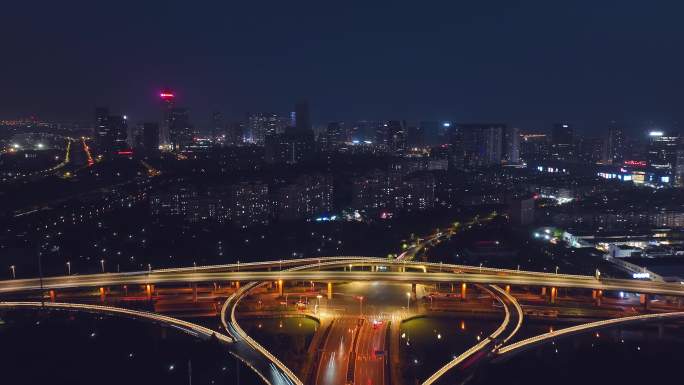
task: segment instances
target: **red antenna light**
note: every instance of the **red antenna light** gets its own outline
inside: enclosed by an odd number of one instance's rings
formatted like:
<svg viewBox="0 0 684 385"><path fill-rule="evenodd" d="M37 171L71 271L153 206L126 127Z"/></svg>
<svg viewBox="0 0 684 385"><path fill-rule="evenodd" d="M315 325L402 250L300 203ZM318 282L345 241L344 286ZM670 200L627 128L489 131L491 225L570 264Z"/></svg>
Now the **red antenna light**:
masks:
<svg viewBox="0 0 684 385"><path fill-rule="evenodd" d="M161 99L166 100L171 100L175 98L175 94L173 91L166 89L164 90L162 90L159 95Z"/></svg>

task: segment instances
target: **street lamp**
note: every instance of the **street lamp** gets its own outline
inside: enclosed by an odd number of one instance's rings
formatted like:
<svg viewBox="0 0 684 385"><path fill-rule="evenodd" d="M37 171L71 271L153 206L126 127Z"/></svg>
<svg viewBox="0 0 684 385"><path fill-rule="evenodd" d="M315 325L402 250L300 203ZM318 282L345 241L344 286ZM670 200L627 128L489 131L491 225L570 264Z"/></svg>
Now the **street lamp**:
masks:
<svg viewBox="0 0 684 385"><path fill-rule="evenodd" d="M555 274L558 274L559 266L555 266Z"/></svg>
<svg viewBox="0 0 684 385"><path fill-rule="evenodd" d="M10 268L10 269L12 273L12 278L15 279L16 277L16 270L15 265L11 265Z"/></svg>
<svg viewBox="0 0 684 385"><path fill-rule="evenodd" d="M411 294L410 292L406 292L407 300L407 313L410 309L410 304Z"/></svg>
<svg viewBox="0 0 684 385"><path fill-rule="evenodd" d="M479 266L480 273L482 270L483 263L480 263Z"/></svg>
<svg viewBox="0 0 684 385"><path fill-rule="evenodd" d="M103 259L100 260L102 272L103 273L105 272L105 268L104 266L105 260Z"/></svg>
<svg viewBox="0 0 684 385"><path fill-rule="evenodd" d="M71 265L69 261L66 262L67 271L67 275L71 275Z"/></svg>

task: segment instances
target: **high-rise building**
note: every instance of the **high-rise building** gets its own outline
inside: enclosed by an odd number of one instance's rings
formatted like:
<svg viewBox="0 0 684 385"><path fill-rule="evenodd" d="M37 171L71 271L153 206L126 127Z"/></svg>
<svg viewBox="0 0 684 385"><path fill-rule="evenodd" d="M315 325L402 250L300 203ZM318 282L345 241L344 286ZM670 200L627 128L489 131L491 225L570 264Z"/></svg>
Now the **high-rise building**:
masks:
<svg viewBox="0 0 684 385"><path fill-rule="evenodd" d="M299 101L295 106L295 119L296 123L295 127L296 127L298 131L302 131L311 130L312 126L311 122L309 106L308 102L304 101Z"/></svg>
<svg viewBox="0 0 684 385"><path fill-rule="evenodd" d="M96 144L103 153L111 153L125 149L129 147L127 142L128 134L128 128L126 116L118 115L109 115L108 109L101 107L96 109L95 120L95 130Z"/></svg>
<svg viewBox="0 0 684 385"><path fill-rule="evenodd" d="M264 145L267 137L281 133L282 133L287 126L288 118L282 117L275 113L253 113L248 115L249 138L250 142L260 145Z"/></svg>
<svg viewBox="0 0 684 385"><path fill-rule="evenodd" d="M662 169L667 169L674 170L677 163L677 151L680 147L680 137L660 130L651 130L648 134L649 141L648 150L648 161L651 167Z"/></svg>
<svg viewBox="0 0 684 385"><path fill-rule="evenodd" d="M534 133L525 133L521 135L520 148L520 155L521 159L527 162L545 160L549 158L550 149L548 137L546 134Z"/></svg>
<svg viewBox="0 0 684 385"><path fill-rule="evenodd" d="M514 127L506 127L503 132L503 150L504 154L503 158L507 163L512 164L518 164L520 161L520 132L518 128Z"/></svg>
<svg viewBox="0 0 684 385"><path fill-rule="evenodd" d="M223 130L223 114L220 112L213 112L212 114L211 137L212 140L215 144L220 134Z"/></svg>
<svg viewBox="0 0 684 385"><path fill-rule="evenodd" d="M353 123L349 130L350 141L358 143L366 141L375 141L375 128L378 124L375 122L362 120Z"/></svg>
<svg viewBox="0 0 684 385"><path fill-rule="evenodd" d="M159 126L157 123L149 122L143 124L143 144L146 154L154 154L158 152L159 148L159 136L160 138L159 130Z"/></svg>
<svg viewBox="0 0 684 385"><path fill-rule="evenodd" d="M170 110L168 123L169 125L169 137L172 150L177 151L183 151L192 142L193 136L193 129L189 121L189 114L187 109L174 107Z"/></svg>
<svg viewBox="0 0 684 385"><path fill-rule="evenodd" d="M128 148L132 149L142 147L142 124L127 124L127 134L126 143Z"/></svg>
<svg viewBox="0 0 684 385"><path fill-rule="evenodd" d="M269 163L296 164L304 162L308 160L313 156L315 143L312 129L301 131L295 128L288 128L284 133L280 134L271 135L266 138L265 149L265 160Z"/></svg>
<svg viewBox="0 0 684 385"><path fill-rule="evenodd" d="M425 131L423 127L419 125L420 126L409 126L407 130L406 142L408 147L417 147L422 146L426 144L426 135Z"/></svg>
<svg viewBox="0 0 684 385"><path fill-rule="evenodd" d="M581 137L576 141L575 152L575 160L578 160L584 163L598 163L606 158L606 142L603 138L597 137L592 138L590 137Z"/></svg>
<svg viewBox="0 0 684 385"><path fill-rule="evenodd" d="M221 201L218 197L208 193L200 193L195 187L181 186L174 186L170 191L164 192L156 192L150 195L150 212L153 217L165 217L174 216L179 217L188 222L194 223L207 220L215 220L221 222L226 218L227 214Z"/></svg>
<svg viewBox="0 0 684 385"><path fill-rule="evenodd" d="M622 128L612 125L614 126L609 127L608 132L606 156L606 160L611 163L618 163L622 162L625 158L625 141L624 132Z"/></svg>
<svg viewBox="0 0 684 385"><path fill-rule="evenodd" d="M434 208L435 202L435 188L436 184L434 176L429 173L416 173L406 176L399 170L392 170L385 172L376 170L365 175L352 179L352 207L358 210L373 212L388 210L405 211L420 211Z"/></svg>
<svg viewBox="0 0 684 385"><path fill-rule="evenodd" d="M418 126L421 132L421 136L423 137L424 144L432 146L448 142L448 140L444 140L444 133L442 129L442 123L435 121L421 121Z"/></svg>
<svg viewBox="0 0 684 385"><path fill-rule="evenodd" d="M175 106L175 92L169 89L165 89L160 92L159 96L161 102L162 118L162 122L160 128L160 143L166 146L171 144L170 132L171 120L172 119L171 114Z"/></svg>
<svg viewBox="0 0 684 385"><path fill-rule="evenodd" d="M230 215L231 221L235 226L242 227L246 227L254 225L263 225L268 224L270 215L269 192L268 185L261 182L244 182L232 186L230 192Z"/></svg>
<svg viewBox="0 0 684 385"><path fill-rule="evenodd" d="M113 146L113 140L108 123L109 112L108 108L104 107L98 107L95 111L95 127L94 132L95 136L95 140L97 144L101 149L110 148Z"/></svg>
<svg viewBox="0 0 684 385"><path fill-rule="evenodd" d="M558 123L553 126L551 138L551 157L556 160L567 161L574 160L575 156L575 140L574 129L570 124L564 123Z"/></svg>
<svg viewBox="0 0 684 385"><path fill-rule="evenodd" d="M108 118L108 124L110 127L110 132L113 133L114 143L113 151L121 151L129 148L128 141L128 123L126 115L110 115Z"/></svg>
<svg viewBox="0 0 684 385"><path fill-rule="evenodd" d="M229 146L236 145L240 145L244 144L245 140L246 124L243 122L233 122L229 124L226 127L224 144Z"/></svg>
<svg viewBox="0 0 684 385"><path fill-rule="evenodd" d="M358 210L371 211L371 212L386 208L390 205L391 189L389 185L389 181L386 173L378 170L356 178L352 180L352 207Z"/></svg>
<svg viewBox="0 0 684 385"><path fill-rule="evenodd" d="M406 132L404 128L405 125L401 123L403 122L392 120L387 122L387 133L386 143L390 151L395 151L404 149L406 145Z"/></svg>
<svg viewBox="0 0 684 385"><path fill-rule="evenodd" d="M326 143L329 149L334 149L345 144L348 140L348 136L343 122L330 122L327 127L326 134Z"/></svg>
<svg viewBox="0 0 684 385"><path fill-rule="evenodd" d="M675 177L675 182L678 187L684 187L684 148L680 147L677 151L677 158L674 175Z"/></svg>
<svg viewBox="0 0 684 385"><path fill-rule="evenodd" d="M323 175L303 175L293 183L284 186L279 189L274 200L275 211L278 219L286 221L291 220L298 220L307 218L311 219L317 216L330 213L332 209L332 192L333 186L331 177Z"/></svg>
<svg viewBox="0 0 684 385"><path fill-rule="evenodd" d="M409 177L402 181L401 186L396 192L395 205L395 210L412 211L421 211L434 208L435 204L435 188L436 184L434 176L430 172Z"/></svg>
<svg viewBox="0 0 684 385"><path fill-rule="evenodd" d="M506 125L502 124L461 124L453 131L451 140L454 153L454 166L468 169L477 168L500 164L503 157L503 134L506 129Z"/></svg>

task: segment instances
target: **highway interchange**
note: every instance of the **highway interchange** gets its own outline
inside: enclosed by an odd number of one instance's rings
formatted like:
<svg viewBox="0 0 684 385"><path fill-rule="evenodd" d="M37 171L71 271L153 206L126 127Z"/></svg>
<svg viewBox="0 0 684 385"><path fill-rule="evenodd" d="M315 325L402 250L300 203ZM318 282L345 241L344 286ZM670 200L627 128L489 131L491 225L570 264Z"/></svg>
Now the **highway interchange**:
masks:
<svg viewBox="0 0 684 385"><path fill-rule="evenodd" d="M285 282L308 281L341 284L348 282L383 282L396 285L450 283L482 285L502 304L505 315L499 328L491 335L455 358L422 383L426 385L439 382L451 370L472 357L479 357L488 352L501 355L568 334L589 330L621 322L631 322L644 319L631 317L582 325L506 345L520 327L523 319L522 310L516 300L498 285L516 286L559 287L659 295L684 296L683 284L632 280L602 279L596 277L497 269L437 263L426 263L350 256L279 261L143 271L138 272L48 277L42 280L42 290L76 289L130 285L157 285L210 282L247 282L226 301L221 313L222 320L228 335L202 329L184 321L151 313L135 314L124 309L121 314L182 327L189 332L204 335L214 335L230 346L230 351L259 374L266 383L299 384L304 383L272 353L249 337L239 325L235 314L237 306L243 297L267 282ZM387 382L384 345L386 347L387 323L375 328L366 317L346 316L335 320L324 343L314 378L316 384L340 383L379 384ZM0 293L18 295L41 289L41 279L0 280ZM46 302L49 307L70 310L85 310L117 313L110 307L99 307L92 305L57 304ZM38 306L40 302L0 303L4 307ZM648 318L681 318L684 313L651 314Z"/></svg>

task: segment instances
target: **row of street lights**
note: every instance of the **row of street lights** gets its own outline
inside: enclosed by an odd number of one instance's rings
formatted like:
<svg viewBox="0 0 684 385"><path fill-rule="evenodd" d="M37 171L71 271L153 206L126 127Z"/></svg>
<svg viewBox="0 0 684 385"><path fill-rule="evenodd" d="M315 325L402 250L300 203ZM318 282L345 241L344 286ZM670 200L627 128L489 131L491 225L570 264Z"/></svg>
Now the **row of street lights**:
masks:
<svg viewBox="0 0 684 385"><path fill-rule="evenodd" d="M16 267L15 265L11 265L10 264L9 269L11 273L12 279L16 279ZM71 276L71 265L70 261L67 261L66 263L67 275ZM105 272L105 261L106 260L102 259L100 261L102 274L103 273Z"/></svg>

